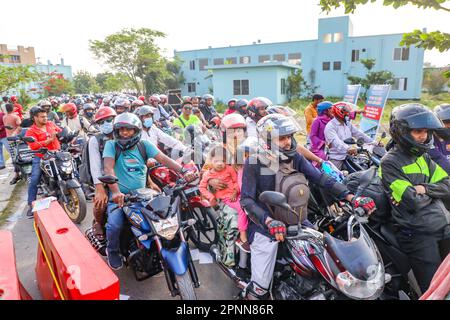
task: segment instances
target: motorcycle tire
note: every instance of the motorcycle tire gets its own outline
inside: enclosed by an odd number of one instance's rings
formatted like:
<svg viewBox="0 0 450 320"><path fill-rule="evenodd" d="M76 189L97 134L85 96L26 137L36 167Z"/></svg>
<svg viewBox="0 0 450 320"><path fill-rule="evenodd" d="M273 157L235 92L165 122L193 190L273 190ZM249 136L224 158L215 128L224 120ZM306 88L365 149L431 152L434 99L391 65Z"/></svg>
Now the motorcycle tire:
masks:
<svg viewBox="0 0 450 320"><path fill-rule="evenodd" d="M71 202L75 200L75 204L71 206L77 207L76 212L72 211L69 203L64 203L60 198L60 203L69 217L74 223L79 224L83 221L86 215L86 199L83 191L81 187L76 188L68 189L68 195L66 195Z"/></svg>
<svg viewBox="0 0 450 320"><path fill-rule="evenodd" d="M192 281L190 277L189 272L186 272L186 273L180 276L181 275L175 275L176 280L176 284L178 289L181 300L197 300L197 298Z"/></svg>
<svg viewBox="0 0 450 320"><path fill-rule="evenodd" d="M200 251L209 252L212 245L218 243L219 237L217 230L217 223L215 214L211 208L199 207L201 208L188 208L185 213L184 220L195 219L197 222L188 229L188 237L196 246ZM213 235L209 234L212 230Z"/></svg>

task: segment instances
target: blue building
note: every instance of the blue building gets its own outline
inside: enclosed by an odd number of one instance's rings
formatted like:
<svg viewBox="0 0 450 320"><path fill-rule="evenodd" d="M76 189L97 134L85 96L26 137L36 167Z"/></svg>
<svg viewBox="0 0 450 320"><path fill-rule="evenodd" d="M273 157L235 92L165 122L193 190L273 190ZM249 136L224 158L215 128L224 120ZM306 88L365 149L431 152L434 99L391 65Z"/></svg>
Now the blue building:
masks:
<svg viewBox="0 0 450 320"><path fill-rule="evenodd" d="M183 62L181 70L186 80L181 89L183 95L201 95L205 93L213 93L218 100L225 101L233 97L250 98L257 96L268 96L274 103L282 104L287 101L287 78L292 71L301 68L305 80L310 84L318 87L317 91L326 96L343 96L345 87L349 83L347 79L348 75L364 77L366 73L364 66L358 61L371 57L377 61L373 71L386 70L391 71L395 76L395 83L392 87L390 98L397 99L420 99L422 85L424 50L416 47L405 48L399 45L403 34L396 34L354 37L352 24L348 16L319 19L318 40L295 41L263 44L255 42L251 45L235 46L184 51L175 51L175 55L181 58Z"/></svg>

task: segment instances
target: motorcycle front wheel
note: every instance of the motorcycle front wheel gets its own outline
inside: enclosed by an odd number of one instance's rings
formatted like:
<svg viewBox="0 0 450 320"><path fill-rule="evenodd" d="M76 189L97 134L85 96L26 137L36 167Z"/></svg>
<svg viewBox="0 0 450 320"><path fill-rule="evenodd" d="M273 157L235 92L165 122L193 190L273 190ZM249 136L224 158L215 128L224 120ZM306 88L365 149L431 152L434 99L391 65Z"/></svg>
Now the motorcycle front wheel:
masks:
<svg viewBox="0 0 450 320"><path fill-rule="evenodd" d="M66 204L61 198L60 202L64 209L67 214L72 221L77 224L81 223L84 219L86 215L86 199L84 193L80 187L76 188L72 188L67 190L69 194L66 194L67 200Z"/></svg>
<svg viewBox="0 0 450 320"><path fill-rule="evenodd" d="M183 220L193 219L197 222L188 229L188 239L191 239L198 249L202 251L208 252L213 244L217 244L219 237L217 230L217 225L216 218L215 214L211 208L200 207L196 208L187 208L184 214Z"/></svg>
<svg viewBox="0 0 450 320"><path fill-rule="evenodd" d="M176 280L176 284L181 298L181 300L197 300L197 298L192 281L190 277L189 272L186 272L186 273L180 276L179 275L175 275Z"/></svg>

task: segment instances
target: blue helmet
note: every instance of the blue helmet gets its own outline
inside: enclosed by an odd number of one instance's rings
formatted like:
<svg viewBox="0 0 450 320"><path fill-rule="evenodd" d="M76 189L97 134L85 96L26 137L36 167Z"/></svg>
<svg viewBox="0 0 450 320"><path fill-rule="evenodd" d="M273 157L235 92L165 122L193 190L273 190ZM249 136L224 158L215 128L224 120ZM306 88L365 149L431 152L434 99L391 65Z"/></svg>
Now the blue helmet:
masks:
<svg viewBox="0 0 450 320"><path fill-rule="evenodd" d="M332 103L328 101L324 101L324 102L319 103L317 107L318 113L321 114L325 111L331 108L333 104Z"/></svg>

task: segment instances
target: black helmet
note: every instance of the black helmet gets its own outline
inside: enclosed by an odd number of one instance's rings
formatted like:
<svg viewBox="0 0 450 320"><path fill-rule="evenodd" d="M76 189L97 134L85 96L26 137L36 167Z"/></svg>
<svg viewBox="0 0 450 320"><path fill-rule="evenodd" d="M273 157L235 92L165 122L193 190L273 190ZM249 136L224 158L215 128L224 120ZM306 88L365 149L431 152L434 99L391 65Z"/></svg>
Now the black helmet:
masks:
<svg viewBox="0 0 450 320"><path fill-rule="evenodd" d="M450 104L442 104L440 105L439 105L434 108L434 112L438 118L442 121L446 121L450 120Z"/></svg>
<svg viewBox="0 0 450 320"><path fill-rule="evenodd" d="M450 122L450 104L442 104L440 105L439 105L434 108L434 112L439 119L444 123L444 127L440 129L436 129L436 134L440 137L445 140L450 140L450 128L447 128L445 125L448 122Z"/></svg>
<svg viewBox="0 0 450 320"><path fill-rule="evenodd" d="M280 160L285 161L290 161L294 156L297 152L297 144L294 136L300 129L296 121L291 117L286 116L281 114L271 114L264 117L257 123L257 127L258 135L262 141L266 144L266 146L273 156L280 158ZM283 136L292 136L292 141L290 150L279 149L272 145L272 139L275 137L280 137Z"/></svg>
<svg viewBox="0 0 450 320"><path fill-rule="evenodd" d="M113 126L113 130L114 138L117 143L122 150L126 150L131 148L135 146L139 142L141 138L142 128L142 123L137 115L131 113L125 112L115 117ZM125 139L120 136L119 133L120 128L125 128L130 128L135 129L135 134L130 138Z"/></svg>
<svg viewBox="0 0 450 320"><path fill-rule="evenodd" d="M434 130L442 128L442 124L439 120L426 106L419 104L412 103L410 104L405 104L394 108L391 114L390 123L390 133L395 143L404 151L416 156L419 156L428 151L433 145L433 136L431 132L428 133L428 137L424 144L417 143L411 135L411 129L425 129Z"/></svg>
<svg viewBox="0 0 450 320"><path fill-rule="evenodd" d="M29 111L30 118L33 122L34 117L38 115L40 113L44 112L46 113L47 111L41 107L39 106L33 106Z"/></svg>

